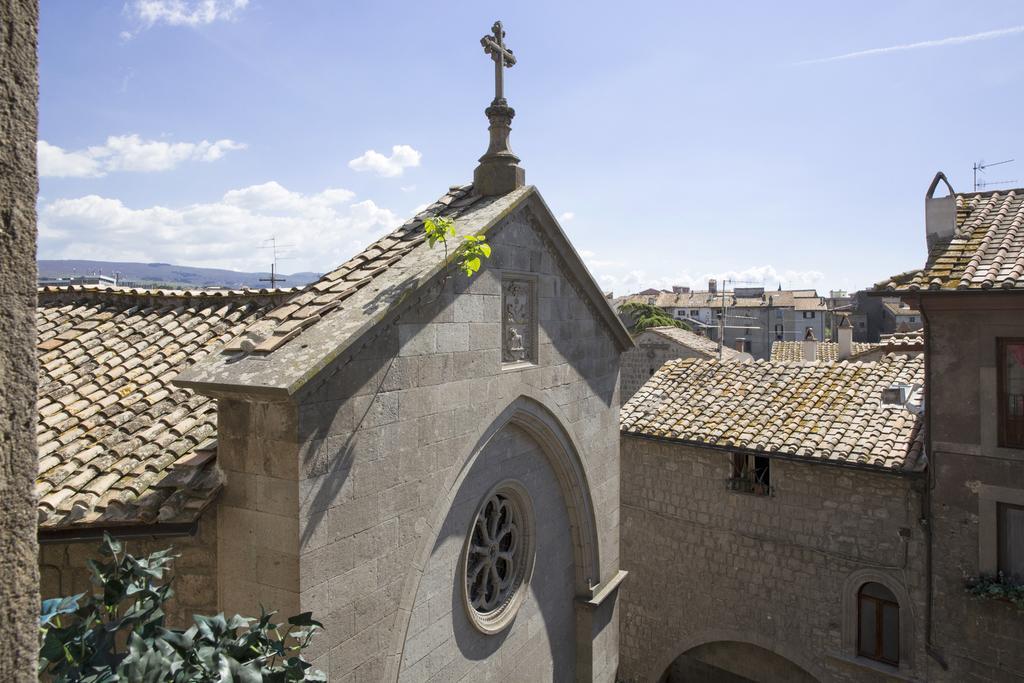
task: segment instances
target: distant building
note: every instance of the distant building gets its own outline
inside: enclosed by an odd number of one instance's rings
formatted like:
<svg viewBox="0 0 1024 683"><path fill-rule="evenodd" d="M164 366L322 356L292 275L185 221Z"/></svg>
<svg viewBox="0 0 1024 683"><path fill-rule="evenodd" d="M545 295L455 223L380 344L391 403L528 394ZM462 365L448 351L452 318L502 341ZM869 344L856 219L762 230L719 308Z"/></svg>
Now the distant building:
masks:
<svg viewBox="0 0 1024 683"><path fill-rule="evenodd" d="M720 351L717 342L689 331L675 327L667 326L650 328L634 336L635 347L622 355L622 366L620 378L620 395L623 402L627 400L667 361L682 358L695 358L718 359ZM739 361L752 359L750 355L724 346L721 350L721 359Z"/></svg>
<svg viewBox="0 0 1024 683"><path fill-rule="evenodd" d="M816 339L824 339L829 309L827 301L813 289L767 291L762 287L737 288L733 291L719 290L715 280L709 280L708 289L704 291L682 291L662 292L650 290L622 297L615 302L617 308L630 301L660 306L673 318L684 321L692 328L717 343L723 312L725 317L724 346L750 353L755 359L766 359L770 356L772 344L777 341L802 339L808 327L812 329Z"/></svg>
<svg viewBox="0 0 1024 683"><path fill-rule="evenodd" d="M116 274L112 276L99 274L91 275L59 276L41 276L37 278L37 285L41 287L63 287L77 285L90 285L109 286L113 287L121 285L129 285L129 283L120 282L119 278Z"/></svg>
<svg viewBox="0 0 1024 683"><path fill-rule="evenodd" d="M858 342L853 340L852 335L854 331L847 317L847 323L840 322L837 330L838 342L818 342L813 340L797 342L785 341L775 342L772 347L771 361L831 362L846 361L864 362L880 360L887 355L916 356L924 352L924 341L921 332L901 332L882 336L880 342L874 343Z"/></svg>
<svg viewBox="0 0 1024 683"><path fill-rule="evenodd" d="M882 307L883 315L882 333L889 333L919 330L923 328L923 321L920 311L912 308L898 298L884 298Z"/></svg>

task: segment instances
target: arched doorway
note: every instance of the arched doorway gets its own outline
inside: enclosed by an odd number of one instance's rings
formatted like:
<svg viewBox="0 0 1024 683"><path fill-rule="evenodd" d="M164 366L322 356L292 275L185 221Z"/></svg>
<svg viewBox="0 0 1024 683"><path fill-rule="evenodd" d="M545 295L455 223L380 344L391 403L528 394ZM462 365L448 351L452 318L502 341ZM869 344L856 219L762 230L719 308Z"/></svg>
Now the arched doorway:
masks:
<svg viewBox="0 0 1024 683"><path fill-rule="evenodd" d="M765 648L750 643L723 640L705 643L683 653L672 662L661 677L661 683L746 683L752 681L759 683L817 683L818 679L790 660Z"/></svg>

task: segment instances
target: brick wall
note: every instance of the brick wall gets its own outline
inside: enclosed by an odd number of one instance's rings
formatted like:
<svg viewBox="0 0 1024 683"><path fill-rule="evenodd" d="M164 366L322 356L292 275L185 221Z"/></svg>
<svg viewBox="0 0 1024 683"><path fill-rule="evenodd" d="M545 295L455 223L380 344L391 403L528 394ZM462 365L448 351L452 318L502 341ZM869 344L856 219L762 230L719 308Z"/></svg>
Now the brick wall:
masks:
<svg viewBox="0 0 1024 683"><path fill-rule="evenodd" d="M129 552L138 558L172 546L179 556L172 564L172 577L175 597L167 603L168 625L185 629L193 624L192 615L197 613L208 615L218 613L217 570L217 515L215 509L210 509L202 516L195 536L144 538L128 539L124 541ZM98 539L69 543L45 543L40 546L39 566L41 578L40 592L43 599L93 591L87 560L100 559Z"/></svg>
<svg viewBox="0 0 1024 683"><path fill-rule="evenodd" d="M855 593L866 573L878 574L905 594L900 616L910 628L900 672L913 675L924 670L923 633L924 566L923 535L918 524L922 501L910 478L870 471L775 459L770 463L774 497L756 496L725 490L730 470L727 452L622 436L622 567L631 573L621 592L621 677L627 681L657 680L679 654L710 642L731 641L762 647L788 660L821 680L876 680L880 674L869 664L857 659L850 644L844 595ZM765 669L763 680L787 680L786 675L771 679L771 669ZM910 534L906 542L901 540L900 531Z"/></svg>

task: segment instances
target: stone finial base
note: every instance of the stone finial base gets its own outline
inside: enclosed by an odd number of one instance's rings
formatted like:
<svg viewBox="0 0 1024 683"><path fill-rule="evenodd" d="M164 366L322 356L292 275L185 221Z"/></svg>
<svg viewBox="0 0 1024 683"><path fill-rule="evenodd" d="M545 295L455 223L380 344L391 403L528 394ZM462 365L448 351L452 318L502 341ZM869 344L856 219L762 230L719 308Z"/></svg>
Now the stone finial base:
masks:
<svg viewBox="0 0 1024 683"><path fill-rule="evenodd" d="M481 195L486 196L504 195L518 188L525 186L525 169L514 164L482 163L474 170L473 181L474 190Z"/></svg>
<svg viewBox="0 0 1024 683"><path fill-rule="evenodd" d="M474 190L484 196L504 195L525 185L525 170L518 166L519 159L509 148L510 123L515 114L514 110L502 102L493 103L485 111L489 120L490 143L487 152L479 159L480 163L474 172Z"/></svg>

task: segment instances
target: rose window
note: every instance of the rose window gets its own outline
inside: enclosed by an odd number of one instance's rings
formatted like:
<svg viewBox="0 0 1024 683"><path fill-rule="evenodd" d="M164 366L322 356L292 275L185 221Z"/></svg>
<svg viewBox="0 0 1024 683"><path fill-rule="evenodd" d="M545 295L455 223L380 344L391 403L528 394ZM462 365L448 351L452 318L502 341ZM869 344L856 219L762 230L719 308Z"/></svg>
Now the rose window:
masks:
<svg viewBox="0 0 1024 683"><path fill-rule="evenodd" d="M473 524L464 555L465 578L464 583L467 608L471 618L480 630L490 633L500 630L511 620L522 596L522 588L528 580L533 562L532 533L528 497L519 485L509 482L489 494L481 505Z"/></svg>

